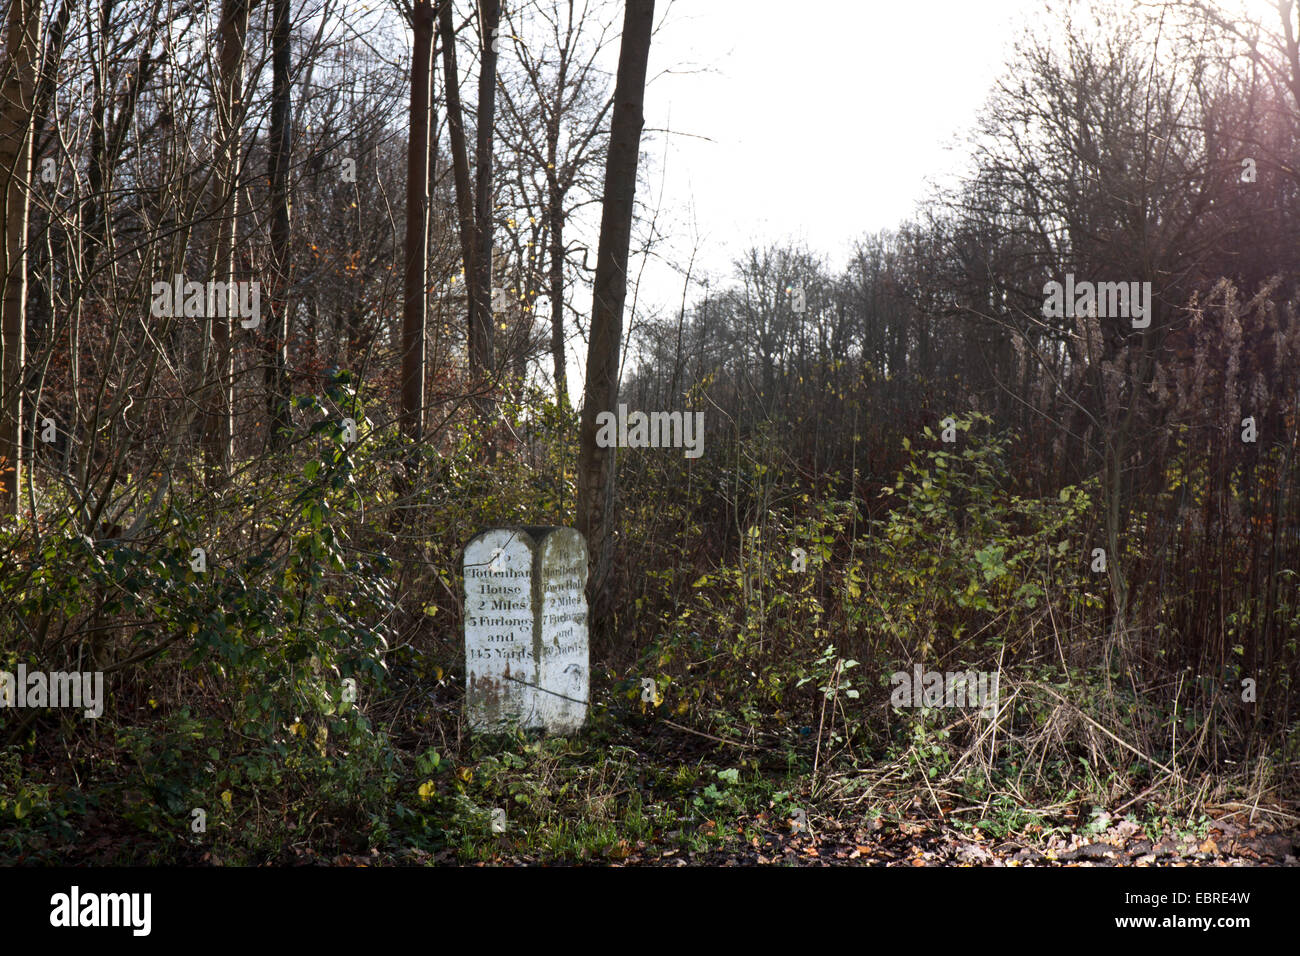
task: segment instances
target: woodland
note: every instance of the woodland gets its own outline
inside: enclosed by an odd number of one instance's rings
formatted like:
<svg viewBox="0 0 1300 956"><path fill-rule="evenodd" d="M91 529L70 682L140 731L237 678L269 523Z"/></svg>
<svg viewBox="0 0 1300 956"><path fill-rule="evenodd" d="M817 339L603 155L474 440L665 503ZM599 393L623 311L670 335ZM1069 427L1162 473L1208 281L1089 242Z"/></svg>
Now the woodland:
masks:
<svg viewBox="0 0 1300 956"><path fill-rule="evenodd" d="M457 864L1053 866L1297 864L1300 803L1300 3L1255 4L1253 19L1198 1L1047 3L1024 30L964 139L963 172L892 229L864 232L844 260L797 241L752 243L725 274L701 275L688 240L668 239L655 199L662 137L643 120L662 70L654 41L683 4L649 0L0 0L0 220L0 670L102 673L102 714L44 706L0 708L0 863L11 864ZM591 696L578 734L472 733L467 725L463 548L485 527L575 527L587 543ZM619 408L678 415L697 447L609 446ZM680 281L671 301L638 288L646 261L669 261ZM810 98L840 93L794 71Z"/></svg>

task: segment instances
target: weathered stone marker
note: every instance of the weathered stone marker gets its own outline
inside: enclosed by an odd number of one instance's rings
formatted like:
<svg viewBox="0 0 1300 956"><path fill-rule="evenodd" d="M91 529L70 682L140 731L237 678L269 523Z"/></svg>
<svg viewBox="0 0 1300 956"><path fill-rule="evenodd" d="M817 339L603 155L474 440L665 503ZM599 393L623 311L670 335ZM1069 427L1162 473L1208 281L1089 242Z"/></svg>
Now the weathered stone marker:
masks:
<svg viewBox="0 0 1300 956"><path fill-rule="evenodd" d="M589 681L588 610L586 599L587 551L584 539L576 530L562 527L510 527L483 531L465 546L463 563L465 592L466 712L471 731L496 731L512 724L556 734L576 733L586 720Z"/></svg>

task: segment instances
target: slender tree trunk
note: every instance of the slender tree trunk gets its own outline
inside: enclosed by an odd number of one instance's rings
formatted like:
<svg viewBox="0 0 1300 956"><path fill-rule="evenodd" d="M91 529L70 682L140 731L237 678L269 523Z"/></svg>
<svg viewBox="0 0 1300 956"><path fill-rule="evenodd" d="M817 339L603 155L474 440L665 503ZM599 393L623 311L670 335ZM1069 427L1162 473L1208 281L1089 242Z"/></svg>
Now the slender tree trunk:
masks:
<svg viewBox="0 0 1300 956"><path fill-rule="evenodd" d="M40 7L39 0L9 0L5 45L6 57L0 82L0 193L3 197L4 240L0 252L0 279L3 283L0 304L0 515L15 517L19 514L22 452L23 382L25 331L27 237L32 159L32 121Z"/></svg>
<svg viewBox="0 0 1300 956"><path fill-rule="evenodd" d="M622 316L627 288L627 270L643 114L644 89L654 12L654 0L626 0L602 205L602 218L595 275L584 401L581 422L578 479L578 530L587 538L591 569L589 584L593 622L604 629L609 625L612 511L615 492L614 449L596 447L596 416L600 411L616 411Z"/></svg>
<svg viewBox="0 0 1300 956"><path fill-rule="evenodd" d="M548 228L550 244L549 281L552 311L551 322L551 342L557 403L561 409L567 409L569 405L564 335L564 268L565 256L563 198L556 178L559 170L552 168L549 190ZM553 138L548 144L548 161L552 167L556 167L556 154Z"/></svg>
<svg viewBox="0 0 1300 956"><path fill-rule="evenodd" d="M479 0L481 53L478 87L478 105L476 138L474 264L473 293L476 302L475 323L471 331L470 350L471 376L477 384L494 372L494 324L492 293L494 194L493 185L493 140L495 117L497 46L496 34L500 17L500 0ZM492 404L485 395L476 402L481 422L486 429L492 417Z"/></svg>
<svg viewBox="0 0 1300 956"><path fill-rule="evenodd" d="M272 447L283 447L289 425L290 384L288 374L289 290L291 285L290 208L288 173L292 152L290 120L291 99L290 0L273 0L272 59L273 78L268 169L271 210L271 246L274 288L270 297L271 322L265 332L265 387L267 403L268 434Z"/></svg>
<svg viewBox="0 0 1300 956"><path fill-rule="evenodd" d="M439 178L438 160L440 147L439 136L437 89L438 42L436 5L439 0L433 0L435 7L435 20L432 27L430 66L429 157L427 165L427 182L426 191L430 209L426 217L426 247L431 256L438 246L444 233L445 226L435 216ZM426 334L425 349L426 363L436 368L439 362L440 319L435 319L434 315L440 294L431 284L426 284ZM432 412L426 407L424 416L426 424L432 419Z"/></svg>
<svg viewBox="0 0 1300 956"><path fill-rule="evenodd" d="M92 97L90 112L90 150L87 173L88 188L85 201L88 208L83 216L86 245L86 268L88 274L93 273L98 256L108 241L109 194L109 179L112 163L107 155L108 121L107 32L115 5L114 0L105 0L101 3L90 5L96 19L95 30L87 30L87 58L91 75Z"/></svg>
<svg viewBox="0 0 1300 956"><path fill-rule="evenodd" d="M58 65L62 62L62 52L65 44L73 0L61 0L59 8L51 20L47 35L41 74L35 90L34 155L38 155L47 143L46 128L56 86Z"/></svg>
<svg viewBox="0 0 1300 956"><path fill-rule="evenodd" d="M242 80L249 11L247 0L224 0L221 16L218 89L216 100L218 138L211 209L212 218L217 224L216 242L211 254L210 281L226 282L228 289L234 289L236 256L241 119L244 112ZM204 447L212 479L217 480L228 472L233 455L233 362L230 309L213 308L212 312L225 311L226 315L208 316L209 337L205 343L207 377L205 383Z"/></svg>
<svg viewBox="0 0 1300 956"><path fill-rule="evenodd" d="M470 357L471 363L476 359L472 350L479 309L474 296L475 285L472 279L475 274L474 201L471 189L468 157L455 48L456 41L452 0L442 0L439 7L439 28L443 54L444 82L449 138L453 164L453 173L462 257L466 282L467 308L467 342L471 343Z"/></svg>
<svg viewBox="0 0 1300 956"><path fill-rule="evenodd" d="M434 11L430 0L415 0L412 21L414 35L411 80L406 225L405 295L402 340L402 383L401 406L403 433L413 441L420 441L424 432L423 399L425 363L424 346L427 312L427 260L428 174L430 131L429 115L430 105Z"/></svg>

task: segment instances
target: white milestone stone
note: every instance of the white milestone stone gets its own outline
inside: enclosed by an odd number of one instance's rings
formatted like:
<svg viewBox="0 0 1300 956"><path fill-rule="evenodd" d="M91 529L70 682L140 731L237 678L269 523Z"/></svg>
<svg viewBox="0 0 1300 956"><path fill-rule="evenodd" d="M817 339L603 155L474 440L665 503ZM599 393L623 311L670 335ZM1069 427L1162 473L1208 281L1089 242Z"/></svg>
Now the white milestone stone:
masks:
<svg viewBox="0 0 1300 956"><path fill-rule="evenodd" d="M560 735L580 730L587 716L589 658L586 596L587 552L583 537L573 528L518 527L487 530L470 541L464 552L466 680L466 712L471 731L497 731L513 725Z"/></svg>

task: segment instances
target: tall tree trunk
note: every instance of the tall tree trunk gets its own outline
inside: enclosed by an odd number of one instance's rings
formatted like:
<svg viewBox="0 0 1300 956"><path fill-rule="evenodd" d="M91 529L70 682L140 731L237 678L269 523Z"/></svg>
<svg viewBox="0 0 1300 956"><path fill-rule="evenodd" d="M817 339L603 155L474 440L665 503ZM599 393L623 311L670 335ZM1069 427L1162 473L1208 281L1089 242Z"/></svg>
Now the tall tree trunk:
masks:
<svg viewBox="0 0 1300 956"><path fill-rule="evenodd" d="M73 0L61 0L59 8L51 20L47 35L41 73L35 89L34 156L39 154L46 144L48 119L56 87L57 73L66 39Z"/></svg>
<svg viewBox="0 0 1300 956"><path fill-rule="evenodd" d="M22 451L23 382L25 331L27 237L32 159L32 121L40 0L9 0L4 72L0 84L0 192L3 196L4 241L0 250L0 281L4 282L0 305L0 487L0 515L16 517L19 513Z"/></svg>
<svg viewBox="0 0 1300 956"><path fill-rule="evenodd" d="M241 122L244 111L242 82L249 11L248 0L224 0L219 31L219 70L216 103L218 136L211 202L211 216L217 227L216 241L210 258L209 281L226 282L228 289L234 289L236 254ZM205 342L204 450L212 479L219 479L228 472L233 453L233 355L231 347L231 315L228 307L224 316L212 315L207 318L208 335Z"/></svg>
<svg viewBox="0 0 1300 956"><path fill-rule="evenodd" d="M473 294L476 302L475 321L470 340L470 367L472 380L481 387L482 379L490 377L494 370L494 325L492 293L494 192L493 187L493 151L497 55L496 35L500 18L500 0L479 0L481 57L478 84L478 104L476 136L474 265ZM481 424L486 429L493 416L491 402L485 395L476 402Z"/></svg>
<svg viewBox="0 0 1300 956"><path fill-rule="evenodd" d="M466 331L471 363L475 360L472 349L479 310L474 297L475 253L474 201L471 189L467 145L464 129L464 117L459 88L459 77L455 48L456 40L452 0L442 0L439 7L439 28L443 54L444 80L449 138L452 157L460 242L466 283L467 307L467 322Z"/></svg>
<svg viewBox="0 0 1300 956"><path fill-rule="evenodd" d="M605 629L609 625L612 511L615 492L614 449L596 447L596 416L600 411L616 411L622 316L627 288L627 270L643 114L645 78L653 24L654 0L626 0L603 196L601 226L593 288L593 302L580 436L577 523L588 544L590 560L589 591L593 624Z"/></svg>
<svg viewBox="0 0 1300 956"><path fill-rule="evenodd" d="M427 258L428 175L430 128L429 115L430 105L434 11L430 0L416 0L413 7L412 25L414 35L411 79L406 224L406 251L402 348L402 377L401 416L403 433L414 442L423 437L423 399L425 363L424 345L427 313Z"/></svg>
<svg viewBox="0 0 1300 956"><path fill-rule="evenodd" d="M564 272L565 256L563 194L559 188L558 177L556 140L559 118L555 117L556 133L548 133L549 188L548 205L549 259L549 282L552 311L551 322L551 343L557 404L562 409L568 409L569 405L564 335Z"/></svg>
<svg viewBox="0 0 1300 956"><path fill-rule="evenodd" d="M273 78L268 169L271 210L271 246L274 288L270 297L271 320L265 332L265 386L267 405L268 433L272 447L282 447L286 441L289 424L290 384L288 374L289 300L291 264L290 259L290 201L288 189L288 173L292 152L290 120L291 99L290 0L273 0L272 59Z"/></svg>
<svg viewBox="0 0 1300 956"><path fill-rule="evenodd" d="M83 215L87 275L93 274L99 254L107 243L109 230L108 220L110 208L109 179L113 164L107 155L108 119L108 32L116 0L104 0L91 6L96 21L93 30L87 30L87 58L91 75L92 98L90 110L90 150L87 173L88 188L85 201L88 208Z"/></svg>

